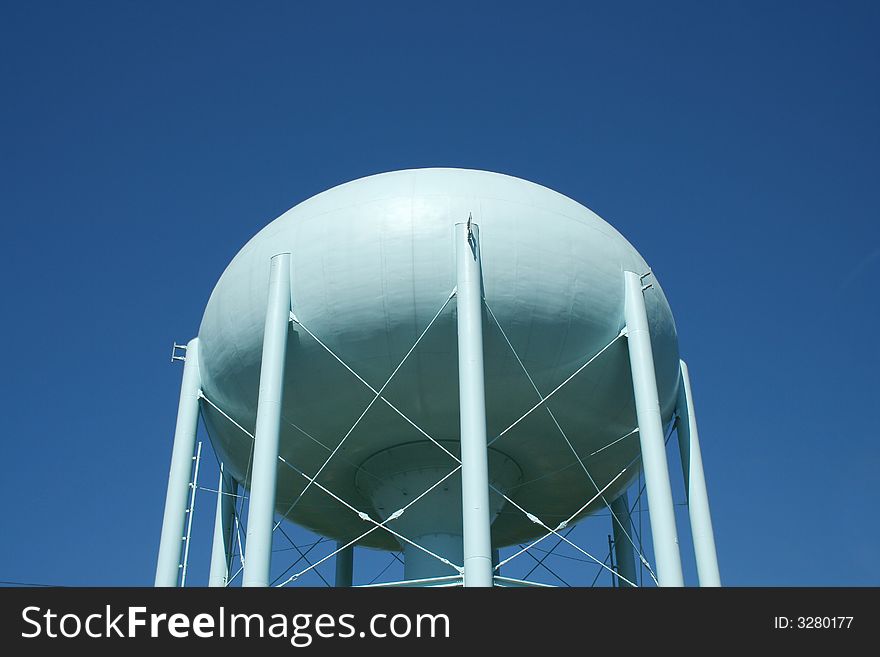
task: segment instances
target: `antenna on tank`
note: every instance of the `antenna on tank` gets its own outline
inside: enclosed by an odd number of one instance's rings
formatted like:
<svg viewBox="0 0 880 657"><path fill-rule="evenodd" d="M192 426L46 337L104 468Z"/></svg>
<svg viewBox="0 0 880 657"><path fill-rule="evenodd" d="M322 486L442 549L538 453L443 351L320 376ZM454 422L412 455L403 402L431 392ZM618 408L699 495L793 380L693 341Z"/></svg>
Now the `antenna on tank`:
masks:
<svg viewBox="0 0 880 657"><path fill-rule="evenodd" d="M477 256L476 249L476 241L473 232L472 212L469 215L466 225L467 236L467 240L476 261Z"/></svg>

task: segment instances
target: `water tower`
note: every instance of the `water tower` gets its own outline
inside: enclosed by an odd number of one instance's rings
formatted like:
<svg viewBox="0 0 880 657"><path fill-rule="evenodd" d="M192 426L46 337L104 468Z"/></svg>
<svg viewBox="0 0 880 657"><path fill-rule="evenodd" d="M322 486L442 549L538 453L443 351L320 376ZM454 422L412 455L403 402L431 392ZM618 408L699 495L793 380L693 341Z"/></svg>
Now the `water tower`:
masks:
<svg viewBox="0 0 880 657"><path fill-rule="evenodd" d="M200 413L222 466L210 584L226 584L236 490L249 491L243 585L268 586L275 514L337 541L338 584L349 584L353 546L403 551L408 584L482 586L522 584L500 576L497 549L516 544L532 545L599 509L610 508L619 581L635 583L627 488L641 470L645 479L658 585L684 585L664 439L668 428L677 422L700 585L720 583L687 369L679 356L674 320L662 289L641 255L611 226L579 203L537 184L501 174L461 169L416 169L381 174L345 183L299 204L262 229L233 259L211 293L198 334L187 346L155 585L174 586L178 583L197 422Z"/></svg>

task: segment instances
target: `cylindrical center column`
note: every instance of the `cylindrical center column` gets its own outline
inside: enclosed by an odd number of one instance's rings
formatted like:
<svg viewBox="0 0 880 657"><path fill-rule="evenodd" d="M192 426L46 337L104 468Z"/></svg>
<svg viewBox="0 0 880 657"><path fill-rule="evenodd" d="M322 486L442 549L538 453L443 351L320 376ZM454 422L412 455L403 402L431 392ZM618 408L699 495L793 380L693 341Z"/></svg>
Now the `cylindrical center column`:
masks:
<svg viewBox="0 0 880 657"><path fill-rule="evenodd" d="M493 579L489 502L482 324L482 291L478 226L470 222L455 224L455 235L457 270L457 312L461 447L464 585L468 587L492 587Z"/></svg>
<svg viewBox="0 0 880 657"><path fill-rule="evenodd" d="M353 583L353 566L354 546L349 546L344 548L345 542L337 541L337 548L343 548L342 550L336 554L335 561L335 587L352 587Z"/></svg>

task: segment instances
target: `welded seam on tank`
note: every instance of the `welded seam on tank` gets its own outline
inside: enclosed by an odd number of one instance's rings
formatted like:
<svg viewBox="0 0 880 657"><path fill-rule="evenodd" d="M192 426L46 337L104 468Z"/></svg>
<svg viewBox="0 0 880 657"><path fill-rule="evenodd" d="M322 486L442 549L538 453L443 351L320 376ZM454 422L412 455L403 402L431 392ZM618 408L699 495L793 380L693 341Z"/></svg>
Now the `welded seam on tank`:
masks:
<svg viewBox="0 0 880 657"><path fill-rule="evenodd" d="M499 321L487 303L486 308L488 313L501 333L505 341L538 397L543 403L545 399L516 351ZM549 406L545 404L545 409L565 442L595 489L599 491L598 485L574 447ZM628 541L639 554L640 559L645 562L645 558L625 527L614 512L605 496L601 494L601 499L611 513L613 519L621 528ZM638 427L624 436L618 439L615 443L638 431ZM612 443L593 453L593 455L609 447ZM654 578L653 570L648 566L649 571Z"/></svg>
<svg viewBox="0 0 880 657"><path fill-rule="evenodd" d="M572 547L610 572L615 572L600 561L594 556L570 540L565 536L559 533L572 520L581 512L594 502L619 478L625 473L628 468L624 468L614 477L592 498L566 520L558 524L555 529L550 527L539 518L526 510L490 483L490 488L500 495L509 503L524 513L529 520L543 527L548 533L534 541L524 548L497 564L493 570L497 570L550 536L554 535L561 539ZM634 587L639 586L617 573L615 573L619 578Z"/></svg>
<svg viewBox="0 0 880 657"><path fill-rule="evenodd" d="M527 417L535 410L544 404L561 389L598 358L619 339L626 334L623 330L615 337L594 355L570 375L566 379L550 392L518 419L488 442L487 446L490 446L502 437Z"/></svg>
<svg viewBox="0 0 880 657"><path fill-rule="evenodd" d="M404 364L456 294L456 289L454 288L430 321L378 391L369 387L375 393L373 397L318 470L314 477L315 480L322 472L342 446L351 435L375 403L380 397L388 403L381 394L387 387ZM290 315L292 321L299 325L323 347L359 379L367 385L365 381L359 376L296 318L292 311ZM312 484L311 480L283 515L287 516L295 507L309 489ZM442 449L451 455L447 450L434 441Z"/></svg>
<svg viewBox="0 0 880 657"><path fill-rule="evenodd" d="M294 580L312 568L317 566L336 554L359 541L374 531L381 528L398 538L460 572L463 572L463 568L442 557L386 526L386 524L398 518L413 505L454 474L461 468L461 463L434 484L412 500L406 505L393 513L382 522L376 521L365 512L359 510L321 484L288 461L279 455L279 460L337 501L354 512L363 520L374 524L374 527L335 551L304 571L293 576L280 586ZM202 394L207 402L255 442L255 436Z"/></svg>

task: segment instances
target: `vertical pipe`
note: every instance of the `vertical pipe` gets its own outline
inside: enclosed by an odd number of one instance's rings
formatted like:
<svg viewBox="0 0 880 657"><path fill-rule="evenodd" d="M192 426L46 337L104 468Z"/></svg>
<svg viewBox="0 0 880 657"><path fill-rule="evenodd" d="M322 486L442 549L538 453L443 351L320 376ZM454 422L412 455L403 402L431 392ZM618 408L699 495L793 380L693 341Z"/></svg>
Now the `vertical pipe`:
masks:
<svg viewBox="0 0 880 657"><path fill-rule="evenodd" d="M491 587L493 583L491 533L489 506L488 467L483 357L481 269L478 226L470 222L455 224L457 275L457 311L462 485L464 587Z"/></svg>
<svg viewBox="0 0 880 657"><path fill-rule="evenodd" d="M290 253L283 253L271 257L269 283L256 422L250 499L248 511L246 558L243 576L243 587L267 587L269 582L277 477L284 368L291 308Z"/></svg>
<svg viewBox="0 0 880 657"><path fill-rule="evenodd" d="M155 579L155 587L176 587L178 582L181 554L183 546L185 518L198 420L200 384L198 338L194 338L187 345L170 468Z"/></svg>
<svg viewBox="0 0 880 657"><path fill-rule="evenodd" d="M684 586L671 489L650 335L641 277L636 273L627 270L624 274L625 280L625 314L627 335L643 466L649 507L649 513L659 586Z"/></svg>
<svg viewBox="0 0 880 657"><path fill-rule="evenodd" d="M683 359L680 363L681 380L679 389L678 406L677 431L686 491L699 583L700 587L720 587L721 582L702 459L688 369Z"/></svg>
<svg viewBox="0 0 880 657"><path fill-rule="evenodd" d="M211 562L210 566L208 587L225 587L228 581L232 550L232 540L234 531L235 505L237 485L233 477L224 470L223 464L221 464L217 498Z"/></svg>
<svg viewBox="0 0 880 657"><path fill-rule="evenodd" d="M631 532L631 521L627 494L625 490L619 497L614 500L611 504L615 559L617 564L617 571L619 575L618 582L618 587L630 587L626 580L636 583L636 573L632 542L630 538Z"/></svg>
<svg viewBox="0 0 880 657"><path fill-rule="evenodd" d="M352 587L353 581L353 558L354 546L349 546L336 554L335 561L335 587ZM341 548L346 543L340 540L337 544L337 549Z"/></svg>

